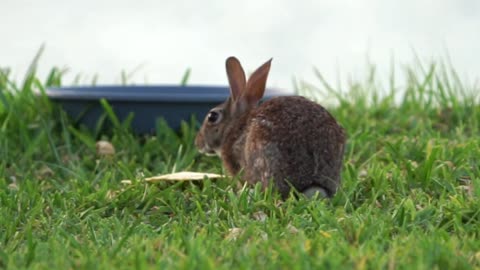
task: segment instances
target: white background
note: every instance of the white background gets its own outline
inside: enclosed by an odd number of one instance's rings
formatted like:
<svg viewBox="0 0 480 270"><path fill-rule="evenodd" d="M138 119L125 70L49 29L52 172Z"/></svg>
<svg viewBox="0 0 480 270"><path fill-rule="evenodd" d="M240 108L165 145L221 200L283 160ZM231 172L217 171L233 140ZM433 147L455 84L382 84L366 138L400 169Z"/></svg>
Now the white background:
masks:
<svg viewBox="0 0 480 270"><path fill-rule="evenodd" d="M472 82L478 79L480 68L480 0L411 0L399 1L377 0L332 0L324 1L250 0L238 1L214 0L196 1L178 0L174 1L160 0L153 1L91 0L74 1L62 0L27 1L21 0L0 0L0 67L11 67L16 80L21 80L33 56L43 42L47 46L40 63L40 73L43 77L52 66L67 67L71 70L64 83L72 82L75 75L82 74L88 77L98 73L100 84L119 83L121 70L132 71L138 66L143 66L132 76L132 81L138 83L178 83L187 67L192 68L190 84L225 84L224 60L231 55L237 55L249 72L272 56L274 58L269 85L290 88L293 76L316 83L311 67L316 66L329 81L350 77L362 79L365 73L367 58L377 65L380 75L387 76L392 58L399 68L414 61L414 51L424 60L445 59L448 54L461 77Z"/></svg>

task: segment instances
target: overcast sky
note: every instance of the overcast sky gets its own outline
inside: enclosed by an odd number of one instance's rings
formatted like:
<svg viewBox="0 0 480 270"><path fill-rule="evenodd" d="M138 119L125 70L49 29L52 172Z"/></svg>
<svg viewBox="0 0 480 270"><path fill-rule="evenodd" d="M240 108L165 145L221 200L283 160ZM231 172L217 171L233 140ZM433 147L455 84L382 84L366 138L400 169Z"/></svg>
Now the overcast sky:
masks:
<svg viewBox="0 0 480 270"><path fill-rule="evenodd" d="M192 68L190 84L226 84L224 61L229 55L236 55L250 72L270 57L274 57L269 85L290 88L292 76L315 82L311 67L315 66L330 80L336 80L337 72L343 77L363 78L367 56L378 66L380 73L387 75L392 55L399 66L413 62L413 48L423 60L444 57L448 52L457 70L472 81L480 76L480 0L412 0L396 1L374 0L336 0L320 1L255 0L233 1L139 0L133 1L111 0L88 0L76 1L54 0L33 1L17 0L0 0L0 7L0 67L11 67L17 79L21 79L29 63L42 42L47 46L40 63L40 73L45 74L52 66L69 67L71 71L66 83L79 73L87 75L98 74L102 84L119 83L121 70L131 71L141 64L143 66L132 79L138 83L178 83L187 66Z"/></svg>

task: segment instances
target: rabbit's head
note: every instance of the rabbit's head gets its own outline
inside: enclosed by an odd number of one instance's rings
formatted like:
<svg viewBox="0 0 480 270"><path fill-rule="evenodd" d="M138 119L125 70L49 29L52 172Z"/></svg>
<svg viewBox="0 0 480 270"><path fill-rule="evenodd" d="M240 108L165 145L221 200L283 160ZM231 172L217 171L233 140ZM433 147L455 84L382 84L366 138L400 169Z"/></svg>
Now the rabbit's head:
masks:
<svg viewBox="0 0 480 270"><path fill-rule="evenodd" d="M225 102L210 110L204 120L195 140L195 144L201 153L209 155L220 155L222 146L226 138L226 131L244 116L257 106L265 91L266 83L272 59L269 60L252 73L248 81L246 79L245 73L239 61L234 57L229 57L226 61L226 70L230 88L230 96Z"/></svg>

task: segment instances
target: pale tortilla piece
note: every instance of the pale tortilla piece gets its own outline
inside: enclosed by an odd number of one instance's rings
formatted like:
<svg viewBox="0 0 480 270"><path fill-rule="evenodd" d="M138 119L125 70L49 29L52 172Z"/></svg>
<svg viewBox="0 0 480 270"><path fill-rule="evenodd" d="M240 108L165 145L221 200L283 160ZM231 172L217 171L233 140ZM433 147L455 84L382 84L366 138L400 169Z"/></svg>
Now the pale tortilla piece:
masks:
<svg viewBox="0 0 480 270"><path fill-rule="evenodd" d="M164 181L184 181L199 180L203 180L205 177L210 179L214 179L223 178L224 176L222 175L210 173L189 172L185 171L186 172L181 172L175 173L156 176L145 178L146 183L147 182L154 183ZM121 183L126 184L130 184L133 182L130 180L122 180Z"/></svg>

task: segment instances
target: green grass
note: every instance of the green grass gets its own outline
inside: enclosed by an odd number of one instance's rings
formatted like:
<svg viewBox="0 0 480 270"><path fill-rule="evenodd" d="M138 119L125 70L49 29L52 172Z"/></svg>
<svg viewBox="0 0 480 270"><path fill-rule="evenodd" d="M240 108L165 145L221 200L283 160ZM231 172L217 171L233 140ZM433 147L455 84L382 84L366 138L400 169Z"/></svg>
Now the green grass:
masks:
<svg viewBox="0 0 480 270"><path fill-rule="evenodd" d="M419 62L406 71L406 81L396 82L393 77L385 90L380 87L373 70L365 82L353 83L342 89L330 86L318 73L320 81L311 83L295 82L297 91L323 101L335 101L329 109L348 132L348 143L343 170L343 186L330 202L290 198L283 203L275 193L238 188L235 179L187 183L149 185L142 182L142 177L182 170L223 172L219 159L200 156L193 146L196 122L184 123L181 132L175 133L159 121L155 136L136 137L129 132L127 124L119 122L111 132L102 132L100 128L90 131L74 126L67 116L45 98L35 98L31 91L62 83L62 71L55 68L44 82L36 77L35 62L22 83L12 81L8 70L2 69L0 75L0 269L18 269L297 269L480 269L480 127L479 88L463 85L453 70L441 64L422 68ZM113 158L103 158L96 155L95 142L101 138L112 142L118 152ZM119 182L125 178L137 180L129 187ZM181 83L186 83L187 72Z"/></svg>

